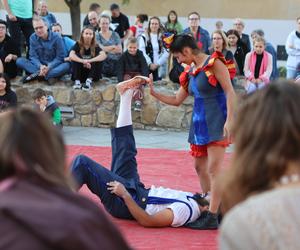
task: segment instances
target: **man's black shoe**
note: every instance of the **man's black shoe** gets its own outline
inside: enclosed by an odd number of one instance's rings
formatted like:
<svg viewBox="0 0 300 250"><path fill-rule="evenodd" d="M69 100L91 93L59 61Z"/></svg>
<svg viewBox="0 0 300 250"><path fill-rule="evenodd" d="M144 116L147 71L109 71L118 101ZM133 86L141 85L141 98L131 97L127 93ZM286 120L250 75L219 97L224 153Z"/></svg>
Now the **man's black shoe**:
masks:
<svg viewBox="0 0 300 250"><path fill-rule="evenodd" d="M197 220L186 225L186 227L193 229L202 230L211 230L218 229L219 224L218 221L218 214L214 214L210 212L209 212L205 215L207 216L200 216Z"/></svg>
<svg viewBox="0 0 300 250"><path fill-rule="evenodd" d="M27 76L26 76L22 79L22 83L27 83L38 78L39 74L39 72L36 72L31 74Z"/></svg>

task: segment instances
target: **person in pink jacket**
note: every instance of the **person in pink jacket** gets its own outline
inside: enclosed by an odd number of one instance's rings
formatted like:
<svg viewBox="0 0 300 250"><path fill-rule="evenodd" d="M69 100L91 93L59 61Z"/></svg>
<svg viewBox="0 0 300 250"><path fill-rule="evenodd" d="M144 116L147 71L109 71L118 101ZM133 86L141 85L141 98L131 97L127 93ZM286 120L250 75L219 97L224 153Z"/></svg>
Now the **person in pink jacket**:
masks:
<svg viewBox="0 0 300 250"><path fill-rule="evenodd" d="M247 82L245 87L248 94L253 92L263 87L270 82L270 76L272 72L272 55L265 51L265 40L261 37L257 37L253 43L254 50L250 52L246 55L244 68L244 72Z"/></svg>

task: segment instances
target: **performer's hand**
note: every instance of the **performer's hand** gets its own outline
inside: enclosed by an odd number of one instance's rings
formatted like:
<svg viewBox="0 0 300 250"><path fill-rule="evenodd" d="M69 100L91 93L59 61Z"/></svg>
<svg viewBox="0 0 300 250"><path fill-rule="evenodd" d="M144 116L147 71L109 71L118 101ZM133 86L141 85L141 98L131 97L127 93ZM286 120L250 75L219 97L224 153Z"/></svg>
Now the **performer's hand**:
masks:
<svg viewBox="0 0 300 250"><path fill-rule="evenodd" d="M231 126L229 121L227 119L224 125L223 134L224 132L224 137L227 138L228 142L231 143L232 143L233 138L232 137L231 130Z"/></svg>
<svg viewBox="0 0 300 250"><path fill-rule="evenodd" d="M117 181L111 181L113 182L108 182L107 184L108 188L107 189L112 193L117 195L118 196L123 198L124 197L127 195L129 195L128 191L126 189L123 184Z"/></svg>

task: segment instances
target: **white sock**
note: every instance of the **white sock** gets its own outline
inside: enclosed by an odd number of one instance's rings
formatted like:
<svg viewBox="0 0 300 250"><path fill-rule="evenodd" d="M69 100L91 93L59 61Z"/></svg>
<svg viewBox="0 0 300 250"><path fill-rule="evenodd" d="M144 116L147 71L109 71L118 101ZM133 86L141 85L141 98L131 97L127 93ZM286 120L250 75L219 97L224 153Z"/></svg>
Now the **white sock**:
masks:
<svg viewBox="0 0 300 250"><path fill-rule="evenodd" d="M132 125L131 105L131 104L133 93L133 89L127 89L120 97L120 104L119 113L116 125L117 128L126 126L131 125Z"/></svg>

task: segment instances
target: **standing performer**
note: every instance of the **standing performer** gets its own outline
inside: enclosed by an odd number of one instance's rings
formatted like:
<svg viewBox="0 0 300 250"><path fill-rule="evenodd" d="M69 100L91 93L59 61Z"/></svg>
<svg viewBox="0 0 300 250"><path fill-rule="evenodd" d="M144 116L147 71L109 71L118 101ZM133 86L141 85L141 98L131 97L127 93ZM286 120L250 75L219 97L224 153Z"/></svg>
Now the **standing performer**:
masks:
<svg viewBox="0 0 300 250"><path fill-rule="evenodd" d="M217 214L220 203L220 195L216 187L216 177L220 171L224 156L225 149L229 144L231 140L230 127L233 117L233 110L235 95L230 79L229 72L225 65L226 62L224 57L220 52L216 52L209 56L201 51L198 47L194 38L189 35L180 35L175 37L170 47L170 50L179 63L183 63L194 66L188 68L180 77L180 82L181 86L175 96L168 96L155 91L152 82L150 82L151 94L159 100L167 104L178 106L190 95L193 95L195 100L188 141L191 145L191 154L195 159L195 168L199 177L202 190L205 193L211 191L211 195L209 211L210 211L204 219L196 221L191 227L195 226L199 229L216 229L218 226Z"/></svg>

